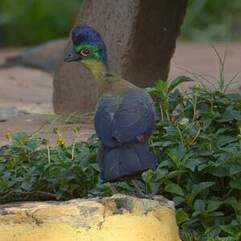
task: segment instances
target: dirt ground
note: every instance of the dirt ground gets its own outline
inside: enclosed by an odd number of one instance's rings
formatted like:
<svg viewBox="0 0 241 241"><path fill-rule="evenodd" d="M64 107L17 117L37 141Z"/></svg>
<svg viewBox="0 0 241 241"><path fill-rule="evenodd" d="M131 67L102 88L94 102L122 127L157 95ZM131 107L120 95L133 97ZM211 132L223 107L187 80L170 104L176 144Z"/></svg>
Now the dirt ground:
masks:
<svg viewBox="0 0 241 241"><path fill-rule="evenodd" d="M10 132L25 131L32 133L39 130L41 135L49 139L54 143L56 138L52 131L54 127L58 126L69 143L74 137L72 133L72 128L77 125L54 116L52 104L52 75L39 70L21 67L14 67L12 68L0 68L0 145L6 144L5 134ZM214 88L217 86L218 71L219 66L217 57L212 49L211 45L181 42L178 42L175 54L172 60L170 75L170 80L179 74L193 75L209 87ZM241 71L241 43L231 43L227 44L219 43L214 45L222 55L226 49L227 57L226 55L225 77L228 82L237 72ZM93 127L89 118L84 118L79 125L81 130L79 139L86 139L93 131ZM6 48L0 50L0 64L8 56L14 55L23 49L12 49ZM241 76L238 76L229 90L231 92L241 92ZM189 88L186 84L183 89ZM25 112L32 113L26 116ZM198 78L196 76L203 76Z"/></svg>

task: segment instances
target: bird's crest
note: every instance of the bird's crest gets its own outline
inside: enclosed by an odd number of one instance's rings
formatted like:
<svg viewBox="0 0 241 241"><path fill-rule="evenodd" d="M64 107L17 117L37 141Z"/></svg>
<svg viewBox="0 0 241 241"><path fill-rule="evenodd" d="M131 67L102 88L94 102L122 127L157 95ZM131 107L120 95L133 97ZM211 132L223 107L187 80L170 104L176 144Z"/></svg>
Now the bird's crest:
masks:
<svg viewBox="0 0 241 241"><path fill-rule="evenodd" d="M80 46L89 46L92 48L96 48L100 55L102 62L107 65L107 53L106 46L100 34L93 28L89 26L77 26L73 28L71 37L72 37L73 44L75 49L78 50Z"/></svg>

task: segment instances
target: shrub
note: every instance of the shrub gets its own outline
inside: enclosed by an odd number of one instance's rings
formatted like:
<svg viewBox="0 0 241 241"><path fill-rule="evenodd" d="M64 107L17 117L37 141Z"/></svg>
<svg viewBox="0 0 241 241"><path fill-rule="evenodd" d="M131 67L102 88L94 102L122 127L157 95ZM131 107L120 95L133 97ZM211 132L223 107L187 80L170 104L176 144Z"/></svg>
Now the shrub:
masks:
<svg viewBox="0 0 241 241"><path fill-rule="evenodd" d="M50 147L47 140L41 138L36 135L31 135L24 133L17 133L10 137L10 145L1 148L0 155L0 203L15 201L30 200L62 199L63 200L79 197L87 196L90 191L95 187L98 180L98 168L96 162L96 138L91 139L87 142L74 143L70 146L66 146L59 132L57 131L58 138L56 147Z"/></svg>
<svg viewBox="0 0 241 241"><path fill-rule="evenodd" d="M196 84L188 94L182 94L178 91L171 92L173 83L181 82L189 79L183 78L179 78L169 86L164 82L159 82L156 87L150 90L156 101L159 119L152 141L152 148L159 158L159 165L156 171L148 171L142 175L146 185L147 191L153 193L160 193L174 200L177 208L177 219L180 226L183 240L241 240L241 119L241 95L237 94L226 94L220 91L210 91ZM231 239L223 239L228 236Z"/></svg>
<svg viewBox="0 0 241 241"><path fill-rule="evenodd" d="M241 124L241 94L225 94L223 89L212 91L206 89L196 84L189 92L181 93L175 88L184 81L192 81L186 77L179 77L169 84L161 81L149 90L155 101L157 112L157 121L156 128L151 141L151 149L157 154L159 165L155 171L148 171L144 173L139 181L140 186L145 194L161 194L175 201L177 218L183 241L236 241L241 240ZM102 184L99 179L99 172L96 160L97 139L94 135L86 142L77 142L67 147L58 130L54 130L58 137L57 145L51 148L47 141L35 135L29 135L25 133L19 133L9 136L10 144L0 149L0 203L24 200L46 200L53 199L64 200L73 198L97 195L110 195L111 193L107 185ZM134 193L134 189L129 182L122 182L117 187L119 191L127 193ZM78 133L77 128L74 133Z"/></svg>

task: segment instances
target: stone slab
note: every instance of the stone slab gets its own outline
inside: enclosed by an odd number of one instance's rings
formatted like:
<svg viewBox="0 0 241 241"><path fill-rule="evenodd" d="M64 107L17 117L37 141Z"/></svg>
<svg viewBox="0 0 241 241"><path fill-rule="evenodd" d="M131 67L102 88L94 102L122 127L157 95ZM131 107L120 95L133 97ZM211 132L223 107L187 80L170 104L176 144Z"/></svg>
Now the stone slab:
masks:
<svg viewBox="0 0 241 241"><path fill-rule="evenodd" d="M175 213L172 202L160 196L155 199L143 199L116 193L113 197L86 199L78 199L65 202L34 202L0 205L0 241L58 241L62 240L67 241L122 241L126 240L131 241L180 241L177 224L176 225Z"/></svg>

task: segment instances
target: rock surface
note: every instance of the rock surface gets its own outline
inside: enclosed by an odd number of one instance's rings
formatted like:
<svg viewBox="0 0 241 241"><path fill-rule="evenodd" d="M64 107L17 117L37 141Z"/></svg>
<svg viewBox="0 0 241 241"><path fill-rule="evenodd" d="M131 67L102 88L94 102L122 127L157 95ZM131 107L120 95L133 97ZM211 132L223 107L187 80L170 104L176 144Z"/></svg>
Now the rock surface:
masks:
<svg viewBox="0 0 241 241"><path fill-rule="evenodd" d="M162 197L158 197L154 199L143 199L119 194L115 194L114 196L101 199L78 199L65 202L34 202L9 204L0 206L0 241L101 241L122 241L126 240L131 241L180 241L177 224L176 223L173 202L169 201Z"/></svg>
<svg viewBox="0 0 241 241"><path fill-rule="evenodd" d="M179 34L181 24L185 13L187 2L186 0L173 1L165 0L151 0L147 1L141 0L89 0L84 2L76 21L75 25L83 24L92 26L101 34L107 46L109 59L109 64L110 70L119 74L127 80L141 87L151 86L157 79L167 80L170 65L170 61L174 52L176 39ZM94 96L95 90L90 76L77 64L63 63L56 73L54 80L54 108L57 113L84 112L86 104L90 108L94 108L95 104ZM70 41L66 50L67 52L71 46ZM86 99L86 95L91 97ZM75 73L75 75L69 73Z"/></svg>
<svg viewBox="0 0 241 241"><path fill-rule="evenodd" d="M89 112L93 111L97 100L97 95L95 83L89 71L84 67L81 64L74 62L70 63L62 63L60 67L56 72L53 84L53 104L55 113L60 114L83 113Z"/></svg>
<svg viewBox="0 0 241 241"><path fill-rule="evenodd" d="M30 67L44 70L45 71L50 73L54 73L56 71L57 67L59 64L67 44L67 40L65 39L61 39L59 40L54 40L47 42L35 47L28 49L17 55L16 56L8 57L4 60L6 61L0 65L1 68L5 67L20 66Z"/></svg>

